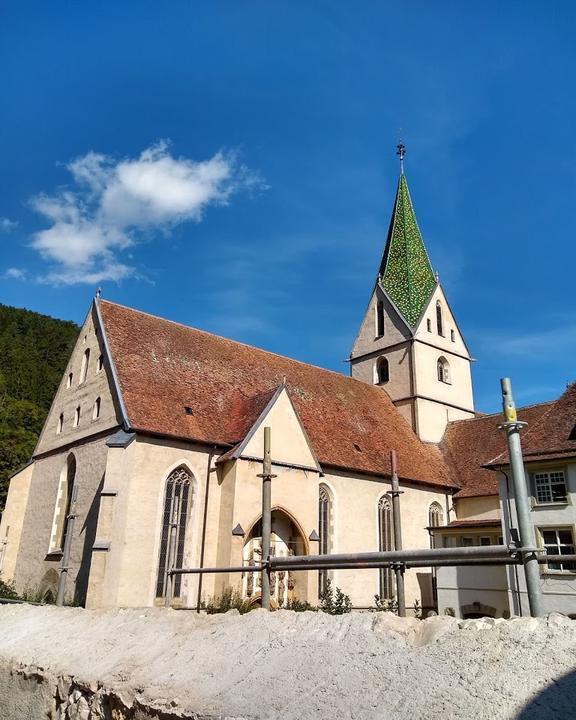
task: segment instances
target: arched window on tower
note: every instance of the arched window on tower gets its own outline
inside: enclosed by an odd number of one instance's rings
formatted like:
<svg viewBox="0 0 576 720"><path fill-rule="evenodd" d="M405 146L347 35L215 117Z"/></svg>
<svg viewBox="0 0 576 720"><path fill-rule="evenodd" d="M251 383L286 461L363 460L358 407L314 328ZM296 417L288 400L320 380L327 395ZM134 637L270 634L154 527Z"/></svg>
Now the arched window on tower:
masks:
<svg viewBox="0 0 576 720"><path fill-rule="evenodd" d="M392 502L388 495L383 495L378 502L378 516L379 550L382 552L394 550L393 536ZM379 575L379 594L381 599L389 600L393 599L395 593L394 584L394 577L392 568L381 568Z"/></svg>
<svg viewBox="0 0 576 720"><path fill-rule="evenodd" d="M74 486L76 470L76 461L74 455L70 454L67 459L64 467L61 471L56 500L49 546L49 553L61 552L63 548L65 539L74 491Z"/></svg>
<svg viewBox="0 0 576 720"><path fill-rule="evenodd" d="M450 367L448 362L445 357L441 356L437 361L437 376L439 381L450 385Z"/></svg>
<svg viewBox="0 0 576 720"><path fill-rule="evenodd" d="M318 518L319 538L319 554L329 554L332 549L333 521L333 508L332 495L328 487L324 484L320 484L319 489L319 513ZM319 575L318 592L319 598L326 589L329 576L328 570L324 569L319 571Z"/></svg>
<svg viewBox="0 0 576 720"><path fill-rule="evenodd" d="M376 384L382 384L388 382L390 378L389 367L389 363L386 357L381 357L377 360L376 367Z"/></svg>
<svg viewBox="0 0 576 720"><path fill-rule="evenodd" d="M440 301L437 301L436 306L436 315L437 331L440 336L444 336L443 327L443 322L442 307Z"/></svg>
<svg viewBox="0 0 576 720"><path fill-rule="evenodd" d="M379 300L376 306L376 337L382 337L385 331L384 318L384 305L383 301Z"/></svg>
<svg viewBox="0 0 576 720"><path fill-rule="evenodd" d="M173 471L167 479L165 488L163 517L162 522L156 592L156 597L160 598L166 596L168 576L168 569L182 567L184 556L187 520L192 502L192 475L186 467L180 466ZM180 597L182 580L182 575L174 575L172 594L174 598Z"/></svg>

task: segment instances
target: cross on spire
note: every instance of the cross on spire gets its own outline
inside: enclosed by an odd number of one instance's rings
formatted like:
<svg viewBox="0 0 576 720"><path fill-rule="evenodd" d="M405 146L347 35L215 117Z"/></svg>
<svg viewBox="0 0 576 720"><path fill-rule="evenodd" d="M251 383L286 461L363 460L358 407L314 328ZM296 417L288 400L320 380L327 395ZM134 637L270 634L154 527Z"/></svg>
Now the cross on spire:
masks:
<svg viewBox="0 0 576 720"><path fill-rule="evenodd" d="M403 174L403 162L405 154L406 151L405 146L402 141L402 139L400 139L399 143L397 146L397 150L396 154L399 156L400 162L400 173Z"/></svg>

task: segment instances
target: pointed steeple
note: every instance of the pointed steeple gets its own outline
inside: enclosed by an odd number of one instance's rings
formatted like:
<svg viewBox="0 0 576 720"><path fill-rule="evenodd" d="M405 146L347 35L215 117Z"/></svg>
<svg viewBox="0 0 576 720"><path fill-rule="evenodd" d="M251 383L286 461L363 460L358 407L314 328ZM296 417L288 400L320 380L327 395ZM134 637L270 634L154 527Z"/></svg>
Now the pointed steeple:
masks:
<svg viewBox="0 0 576 720"><path fill-rule="evenodd" d="M398 147L401 165L401 169L393 211L384 252L378 276L378 281L383 290L387 293L410 326L415 326L437 283L416 219L403 169L404 147L401 142Z"/></svg>

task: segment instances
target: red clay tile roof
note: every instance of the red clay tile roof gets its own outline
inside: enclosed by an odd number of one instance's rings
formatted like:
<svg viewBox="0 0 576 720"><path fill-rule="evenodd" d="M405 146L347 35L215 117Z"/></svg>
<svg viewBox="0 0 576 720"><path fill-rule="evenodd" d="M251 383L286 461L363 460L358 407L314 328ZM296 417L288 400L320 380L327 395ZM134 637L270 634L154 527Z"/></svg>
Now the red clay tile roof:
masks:
<svg viewBox="0 0 576 720"><path fill-rule="evenodd" d="M576 382L569 385L564 393L554 402L547 406L547 411L541 415L537 422L530 426L521 434L522 448L525 462L576 456ZM506 450L491 460L488 464L495 466L508 463L508 454Z"/></svg>
<svg viewBox="0 0 576 720"><path fill-rule="evenodd" d="M488 415L480 415L474 418L452 422L448 424L440 446L447 463L451 466L454 480L463 488L456 493L456 498L480 496L498 495L498 482L496 472L481 467L505 450L505 436L497 427L504 420L501 413ZM542 416L549 410L553 403L548 402L518 409L518 418L528 423L530 427L536 424Z"/></svg>
<svg viewBox="0 0 576 720"><path fill-rule="evenodd" d="M105 301L99 301L103 322L130 425L134 430L207 443L234 444L241 440L276 388L286 379L287 389L321 465L380 475L390 475L389 450L397 450L399 471L402 478L434 485L454 487L448 469L437 447L421 442L382 389L348 377ZM193 415L186 414L184 406L191 406Z"/></svg>

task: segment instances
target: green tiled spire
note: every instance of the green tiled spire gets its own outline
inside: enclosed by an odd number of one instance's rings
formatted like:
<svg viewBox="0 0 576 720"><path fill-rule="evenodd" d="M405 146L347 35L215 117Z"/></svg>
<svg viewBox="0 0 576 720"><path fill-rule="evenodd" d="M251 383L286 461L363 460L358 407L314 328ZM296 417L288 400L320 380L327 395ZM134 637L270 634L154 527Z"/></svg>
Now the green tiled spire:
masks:
<svg viewBox="0 0 576 720"><path fill-rule="evenodd" d="M401 171L391 222L378 279L380 285L387 293L410 326L415 326L437 283L417 223L411 201L405 176Z"/></svg>

